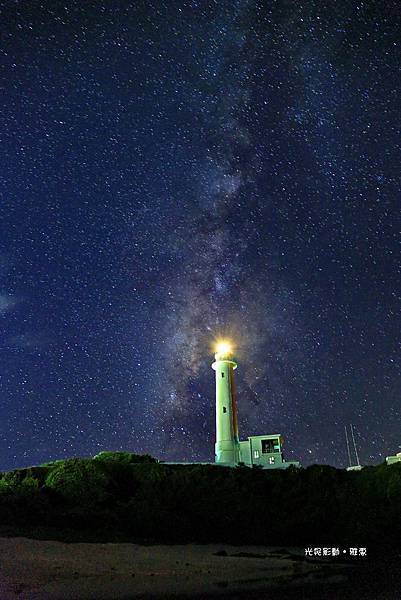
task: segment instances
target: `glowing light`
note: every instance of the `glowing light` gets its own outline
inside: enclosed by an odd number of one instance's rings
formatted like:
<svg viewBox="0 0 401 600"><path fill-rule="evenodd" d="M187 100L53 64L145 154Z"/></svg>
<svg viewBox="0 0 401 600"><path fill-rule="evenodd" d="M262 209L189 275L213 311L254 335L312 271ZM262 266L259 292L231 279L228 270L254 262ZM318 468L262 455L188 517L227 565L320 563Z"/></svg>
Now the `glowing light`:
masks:
<svg viewBox="0 0 401 600"><path fill-rule="evenodd" d="M227 355L232 353L232 345L227 341L223 340L218 342L217 342L215 350L217 354L223 355Z"/></svg>

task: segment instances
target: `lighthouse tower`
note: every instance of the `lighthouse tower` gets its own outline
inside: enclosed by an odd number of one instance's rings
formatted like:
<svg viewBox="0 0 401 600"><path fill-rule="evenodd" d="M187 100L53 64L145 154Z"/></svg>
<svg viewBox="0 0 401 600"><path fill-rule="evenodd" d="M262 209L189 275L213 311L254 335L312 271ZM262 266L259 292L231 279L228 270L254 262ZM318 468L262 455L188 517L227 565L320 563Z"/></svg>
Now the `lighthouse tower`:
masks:
<svg viewBox="0 0 401 600"><path fill-rule="evenodd" d="M237 409L234 376L234 371L238 366L232 359L232 350L229 343L222 342L218 344L215 356L215 361L211 366L215 370L216 380L216 428L215 463L231 466L237 465L239 461L239 453L240 449L238 433Z"/></svg>

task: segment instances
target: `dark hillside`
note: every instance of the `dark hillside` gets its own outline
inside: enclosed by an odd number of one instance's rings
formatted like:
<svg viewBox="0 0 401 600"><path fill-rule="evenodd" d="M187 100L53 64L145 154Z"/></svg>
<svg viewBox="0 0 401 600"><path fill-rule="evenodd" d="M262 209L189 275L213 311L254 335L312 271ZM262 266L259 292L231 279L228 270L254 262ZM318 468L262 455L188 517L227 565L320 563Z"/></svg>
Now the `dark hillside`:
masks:
<svg viewBox="0 0 401 600"><path fill-rule="evenodd" d="M359 472L348 472L325 466L314 465L307 468L270 471L240 467L235 469L203 465L170 465L159 463L148 456L106 452L92 458L73 458L1 474L0 483L0 532L4 535L25 535L70 540L107 541L127 541L153 543L205 542L223 542L239 544L338 546L401 547L401 464L367 467Z"/></svg>

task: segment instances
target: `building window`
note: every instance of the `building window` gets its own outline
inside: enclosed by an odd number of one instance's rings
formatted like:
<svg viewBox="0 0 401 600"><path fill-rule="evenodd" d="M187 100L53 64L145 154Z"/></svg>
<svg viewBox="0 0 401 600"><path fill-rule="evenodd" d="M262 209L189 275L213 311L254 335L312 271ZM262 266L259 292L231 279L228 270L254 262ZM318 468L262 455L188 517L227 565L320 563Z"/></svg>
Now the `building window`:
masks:
<svg viewBox="0 0 401 600"><path fill-rule="evenodd" d="M224 405L223 407L223 413L226 413L227 411L226 407Z"/></svg>
<svg viewBox="0 0 401 600"><path fill-rule="evenodd" d="M276 437L276 439L265 439L261 441L262 449L262 453L264 454L279 453L280 451L280 446L279 441Z"/></svg>
<svg viewBox="0 0 401 600"><path fill-rule="evenodd" d="M254 458L257 459L261 456L260 455L259 450L255 450L254 453Z"/></svg>
<svg viewBox="0 0 401 600"><path fill-rule="evenodd" d="M269 457L269 464L274 464L275 462L275 457Z"/></svg>
<svg viewBox="0 0 401 600"><path fill-rule="evenodd" d="M222 377L223 379L224 377L224 372L221 373Z"/></svg>

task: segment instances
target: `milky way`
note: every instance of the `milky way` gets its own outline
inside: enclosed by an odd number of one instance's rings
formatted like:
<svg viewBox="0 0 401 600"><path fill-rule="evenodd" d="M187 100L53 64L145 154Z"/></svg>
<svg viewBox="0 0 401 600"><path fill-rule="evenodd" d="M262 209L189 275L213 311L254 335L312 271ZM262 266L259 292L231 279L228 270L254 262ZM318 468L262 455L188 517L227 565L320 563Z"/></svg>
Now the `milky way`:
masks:
<svg viewBox="0 0 401 600"><path fill-rule="evenodd" d="M172 460L213 460L214 420L213 342L218 336L231 338L236 346L240 436L282 432L288 458L344 466L347 461L343 425L354 423L361 462L375 465L401 445L400 416L400 372L396 360L399 289L396 216L400 190L400 16L397 2L263 2L257 1L55 2L37 0L1 3L1 185L0 312L2 335L0 370L0 469L35 464L54 458L92 455L103 449L123 449Z"/></svg>

